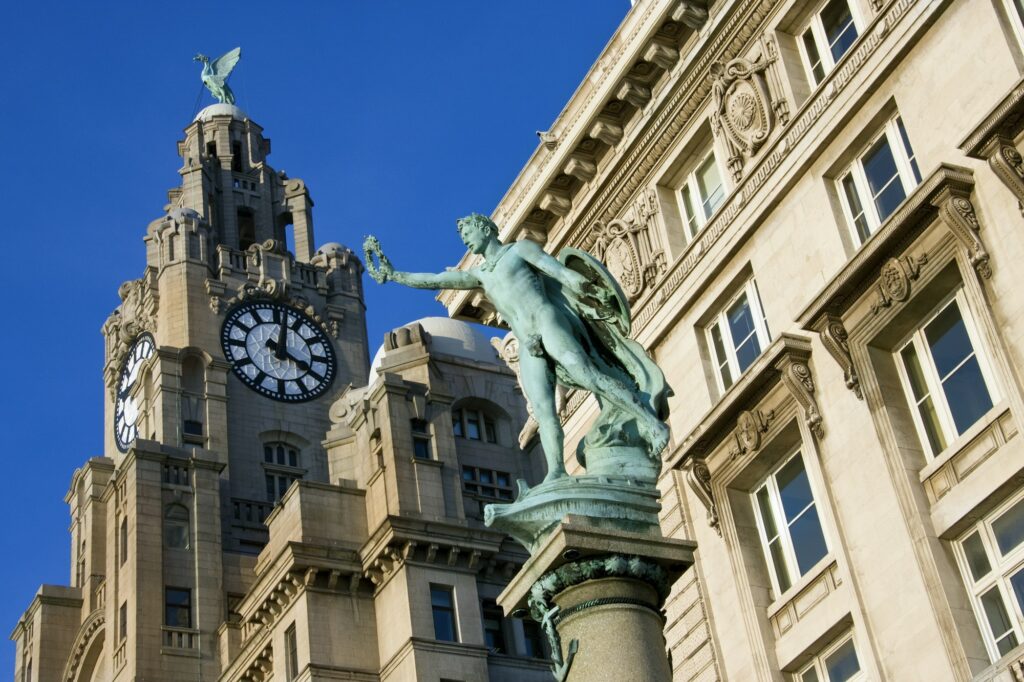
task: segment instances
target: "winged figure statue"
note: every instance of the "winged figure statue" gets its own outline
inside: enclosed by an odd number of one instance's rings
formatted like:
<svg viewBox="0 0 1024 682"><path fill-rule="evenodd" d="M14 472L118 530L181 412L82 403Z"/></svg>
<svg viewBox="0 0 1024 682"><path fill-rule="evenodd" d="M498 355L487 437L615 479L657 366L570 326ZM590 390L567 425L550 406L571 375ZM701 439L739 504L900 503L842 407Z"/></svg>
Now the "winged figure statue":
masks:
<svg viewBox="0 0 1024 682"><path fill-rule="evenodd" d="M240 58L240 47L236 47L215 60L211 60L206 56L200 53L194 57L194 61L201 61L204 65L201 77L202 81L206 87L219 102L231 104L235 103L234 93L227 83L227 79Z"/></svg>

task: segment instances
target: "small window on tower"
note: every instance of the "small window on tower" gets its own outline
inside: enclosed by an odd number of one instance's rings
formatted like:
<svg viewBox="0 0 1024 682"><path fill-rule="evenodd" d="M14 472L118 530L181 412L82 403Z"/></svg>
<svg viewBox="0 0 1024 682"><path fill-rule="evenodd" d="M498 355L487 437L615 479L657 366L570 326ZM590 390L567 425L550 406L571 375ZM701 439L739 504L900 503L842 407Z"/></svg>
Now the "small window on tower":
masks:
<svg viewBox="0 0 1024 682"><path fill-rule="evenodd" d="M240 208L237 213L237 217L239 240L239 248L243 251L256 242L254 214L248 209Z"/></svg>
<svg viewBox="0 0 1024 682"><path fill-rule="evenodd" d="M207 156L213 158L217 158L217 154L216 145L215 141L209 141L206 145L206 150Z"/></svg>
<svg viewBox="0 0 1024 682"><path fill-rule="evenodd" d="M232 143L232 170L238 172L242 172L242 150L241 143L236 141Z"/></svg>

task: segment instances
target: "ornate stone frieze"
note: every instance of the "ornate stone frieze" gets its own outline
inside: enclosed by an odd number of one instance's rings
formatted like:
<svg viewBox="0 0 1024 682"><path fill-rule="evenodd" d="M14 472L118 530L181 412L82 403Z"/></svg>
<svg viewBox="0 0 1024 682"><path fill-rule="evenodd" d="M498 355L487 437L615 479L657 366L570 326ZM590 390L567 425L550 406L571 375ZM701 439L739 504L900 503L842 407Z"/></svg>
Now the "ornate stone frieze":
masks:
<svg viewBox="0 0 1024 682"><path fill-rule="evenodd" d="M735 444L729 455L734 459L748 453L754 453L760 448L763 434L767 432L769 427L776 415L773 409L766 413L758 409L753 411L745 410L738 415L736 428L733 434Z"/></svg>
<svg viewBox="0 0 1024 682"><path fill-rule="evenodd" d="M842 321L838 316L829 314L823 317L816 329L820 333L820 337L826 349L839 365L843 371L847 388L853 391L858 399L863 399L863 393L858 375L853 363L848 340L848 333Z"/></svg>
<svg viewBox="0 0 1024 682"><path fill-rule="evenodd" d="M877 285L878 295L871 307L872 314L878 314L881 310L890 306L894 303L903 303L908 299L911 293L911 283L917 280L920 274L921 267L929 261L926 252L919 256L906 255L898 258L890 258L882 264Z"/></svg>
<svg viewBox="0 0 1024 682"><path fill-rule="evenodd" d="M937 197L933 202L938 208L940 217L950 230L967 249L970 255L971 263L979 275L984 278L990 278L992 273L988 253L980 239L980 224L973 205L968 196L950 191L946 191Z"/></svg>
<svg viewBox="0 0 1024 682"><path fill-rule="evenodd" d="M704 459L691 458L684 464L685 476L688 485L703 505L707 513L707 522L721 537L722 533L719 522L719 516L711 484L711 473Z"/></svg>
<svg viewBox="0 0 1024 682"><path fill-rule="evenodd" d="M710 72L713 79L713 92L715 107L712 119L713 125L724 139L730 150L728 165L735 181L739 181L745 160L755 154L767 140L773 129L773 111L764 73L769 63L763 59L752 61L742 58L736 58L724 63L719 61L711 65Z"/></svg>
<svg viewBox="0 0 1024 682"><path fill-rule="evenodd" d="M807 363L791 356L785 356L779 363L778 368L781 373L781 379L802 409L804 414L805 423L814 435L819 439L824 437L822 418L815 399L815 385L811 371Z"/></svg>

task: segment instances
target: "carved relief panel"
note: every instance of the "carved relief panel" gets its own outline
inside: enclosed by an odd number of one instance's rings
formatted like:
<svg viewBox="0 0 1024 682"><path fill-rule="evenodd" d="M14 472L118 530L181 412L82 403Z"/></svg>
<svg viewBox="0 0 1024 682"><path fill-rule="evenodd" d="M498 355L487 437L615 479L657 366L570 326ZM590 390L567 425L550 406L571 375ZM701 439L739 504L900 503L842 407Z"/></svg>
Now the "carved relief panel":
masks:
<svg viewBox="0 0 1024 682"><path fill-rule="evenodd" d="M710 73L713 79L714 112L712 121L716 130L725 141L729 149L728 165L734 181L739 181L745 161L755 154L767 140L773 130L774 114L764 73L769 63L763 59L752 61L742 58L737 58L725 63L717 62L711 66Z"/></svg>

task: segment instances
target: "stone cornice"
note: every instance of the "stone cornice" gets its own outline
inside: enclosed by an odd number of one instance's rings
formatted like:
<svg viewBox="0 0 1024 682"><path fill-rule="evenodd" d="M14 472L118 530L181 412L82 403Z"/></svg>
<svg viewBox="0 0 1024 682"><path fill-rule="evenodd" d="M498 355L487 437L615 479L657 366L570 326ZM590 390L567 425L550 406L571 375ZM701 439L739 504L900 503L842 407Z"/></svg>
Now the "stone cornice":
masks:
<svg viewBox="0 0 1024 682"><path fill-rule="evenodd" d="M841 315L878 277L879 268L884 261L900 254L900 247L915 236L923 227L940 216L939 199L948 194L969 196L974 186L973 172L968 168L942 163L919 185L900 207L868 240L837 274L832 277L830 282L797 317L797 323L805 330L817 329L826 315Z"/></svg>
<svg viewBox="0 0 1024 682"><path fill-rule="evenodd" d="M985 157L983 150L994 136L1002 136L1012 139L1018 136L1024 129L1024 78L1016 83L1002 99L982 120L979 124L958 146L968 157L981 159Z"/></svg>
<svg viewBox="0 0 1024 682"><path fill-rule="evenodd" d="M676 468L689 458L703 459L725 439L729 437L736 425L741 412L749 408L783 379L784 370L793 364L806 365L811 353L811 341L807 337L784 333L774 341L700 421L692 431L667 458L664 471Z"/></svg>
<svg viewBox="0 0 1024 682"><path fill-rule="evenodd" d="M380 679L385 680L389 679L391 675L405 659L415 651L424 651L446 655L454 655L463 658L478 658L486 661L488 654L487 648L482 645L475 645L458 642L445 642L415 637L410 637L396 652L390 659L381 666Z"/></svg>

